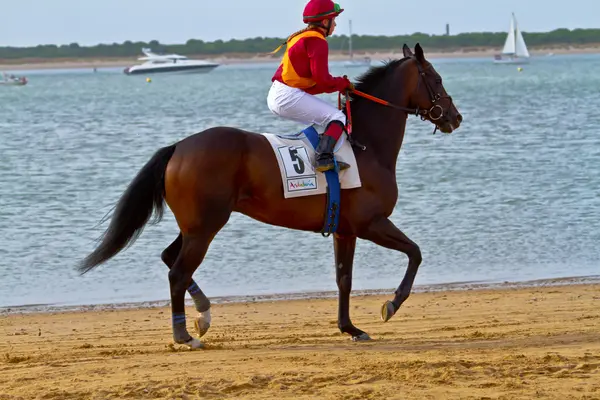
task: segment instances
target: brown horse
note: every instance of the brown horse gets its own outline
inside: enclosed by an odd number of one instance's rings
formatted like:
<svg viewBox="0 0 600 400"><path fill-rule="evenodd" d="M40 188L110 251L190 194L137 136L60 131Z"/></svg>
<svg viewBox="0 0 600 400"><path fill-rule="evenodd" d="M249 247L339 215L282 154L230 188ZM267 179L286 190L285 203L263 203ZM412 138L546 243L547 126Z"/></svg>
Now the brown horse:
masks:
<svg viewBox="0 0 600 400"><path fill-rule="evenodd" d="M99 245L77 268L84 273L111 258L136 240L155 211L155 222L161 221L165 201L175 216L180 232L176 240L163 251L161 258L170 269L169 274L174 341L195 348L202 347L201 342L189 334L186 328L184 301L186 290L191 294L199 315L194 322L201 338L210 325L210 302L191 277L202 261L212 240L228 221L232 212L239 212L264 223L299 230L319 232L324 222L326 195L318 195L284 199L277 161L268 141L260 134L229 127L214 127L188 137L170 146L159 149L131 182L117 204L110 223ZM417 43L414 53L404 44L404 58L373 67L357 80L356 91L349 98L353 120L352 138L365 147L353 148L363 187L342 191L339 225L333 239L339 300L338 326L341 332L350 334L354 340L369 340L369 336L352 324L349 313L349 304L356 239L361 238L387 248L405 253L408 257L408 267L392 301L385 302L381 310L382 320L389 320L409 296L422 258L419 247L404 234L388 219L397 201L396 161L403 141L407 116L412 113L434 124L436 128L447 134L459 127L462 118L443 86L441 77L425 58L421 46ZM356 94L362 92L390 102L387 107Z"/></svg>

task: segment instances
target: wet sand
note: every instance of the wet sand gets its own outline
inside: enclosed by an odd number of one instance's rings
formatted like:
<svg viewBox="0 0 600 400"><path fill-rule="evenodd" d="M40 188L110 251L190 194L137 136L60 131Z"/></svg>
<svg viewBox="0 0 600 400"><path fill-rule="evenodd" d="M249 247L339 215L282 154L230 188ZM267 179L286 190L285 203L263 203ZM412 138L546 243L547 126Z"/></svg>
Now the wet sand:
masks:
<svg viewBox="0 0 600 400"><path fill-rule="evenodd" d="M3 313L0 322L0 399L190 399L194 398L311 399L600 399L600 283L558 286L421 292L413 294L392 320L384 324L379 318L379 307L390 295L353 296L350 307L354 323L372 336L372 342L356 343L339 333L336 326L337 304L336 299L307 299L213 304L213 327L204 338L206 350L190 351L171 344L170 311L166 307L30 313ZM193 308L187 308L190 327Z"/></svg>

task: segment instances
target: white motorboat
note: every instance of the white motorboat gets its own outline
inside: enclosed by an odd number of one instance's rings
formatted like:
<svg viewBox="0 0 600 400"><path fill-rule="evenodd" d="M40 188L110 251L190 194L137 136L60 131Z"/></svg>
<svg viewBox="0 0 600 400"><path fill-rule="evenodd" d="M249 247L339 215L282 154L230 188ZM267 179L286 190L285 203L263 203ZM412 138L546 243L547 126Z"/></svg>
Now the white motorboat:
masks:
<svg viewBox="0 0 600 400"><path fill-rule="evenodd" d="M211 71L220 64L202 60L189 59L188 57L175 54L160 55L152 52L149 48L143 48L142 52L146 55L137 59L145 62L141 64L128 67L124 70L125 74L130 75L164 73L206 73Z"/></svg>
<svg viewBox="0 0 600 400"><path fill-rule="evenodd" d="M523 37L516 20L514 13L512 13L512 19L511 17L510 28L502 52L494 57L494 63L499 64L524 64L529 62L530 55Z"/></svg>
<svg viewBox="0 0 600 400"><path fill-rule="evenodd" d="M18 77L13 75L9 75L4 72L3 71L2 76L3 79L0 79L0 85L5 86L23 86L27 84L28 82L27 78L23 76L22 77Z"/></svg>
<svg viewBox="0 0 600 400"><path fill-rule="evenodd" d="M362 59L354 59L352 44L352 22L350 19L349 24L349 52L350 60L345 61L342 65L349 67L367 67L371 65L371 57L365 57Z"/></svg>

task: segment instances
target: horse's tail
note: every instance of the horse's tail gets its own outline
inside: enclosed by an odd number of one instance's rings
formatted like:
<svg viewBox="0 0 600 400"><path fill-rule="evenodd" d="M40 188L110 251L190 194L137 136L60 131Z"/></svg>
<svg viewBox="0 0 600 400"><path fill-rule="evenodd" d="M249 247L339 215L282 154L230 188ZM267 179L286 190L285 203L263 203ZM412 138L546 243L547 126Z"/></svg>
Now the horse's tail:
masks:
<svg viewBox="0 0 600 400"><path fill-rule="evenodd" d="M154 211L155 215L153 223L158 223L162 219L164 210L164 195L165 191L164 176L167 165L175 150L175 144L158 150L133 179L117 203L109 225L101 237L101 241L97 248L90 254L77 266L77 270L83 274L110 259L126 247L132 245L142 232Z"/></svg>

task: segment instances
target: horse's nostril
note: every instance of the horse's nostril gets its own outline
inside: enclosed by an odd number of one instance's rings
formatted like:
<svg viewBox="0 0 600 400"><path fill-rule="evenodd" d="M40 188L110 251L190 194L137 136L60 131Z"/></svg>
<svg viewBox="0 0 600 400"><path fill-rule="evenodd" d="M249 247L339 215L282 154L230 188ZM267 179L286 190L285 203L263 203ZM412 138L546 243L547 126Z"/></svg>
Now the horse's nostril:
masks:
<svg viewBox="0 0 600 400"><path fill-rule="evenodd" d="M462 123L463 119L462 115L460 114L458 114L457 117L458 122L461 123Z"/></svg>

